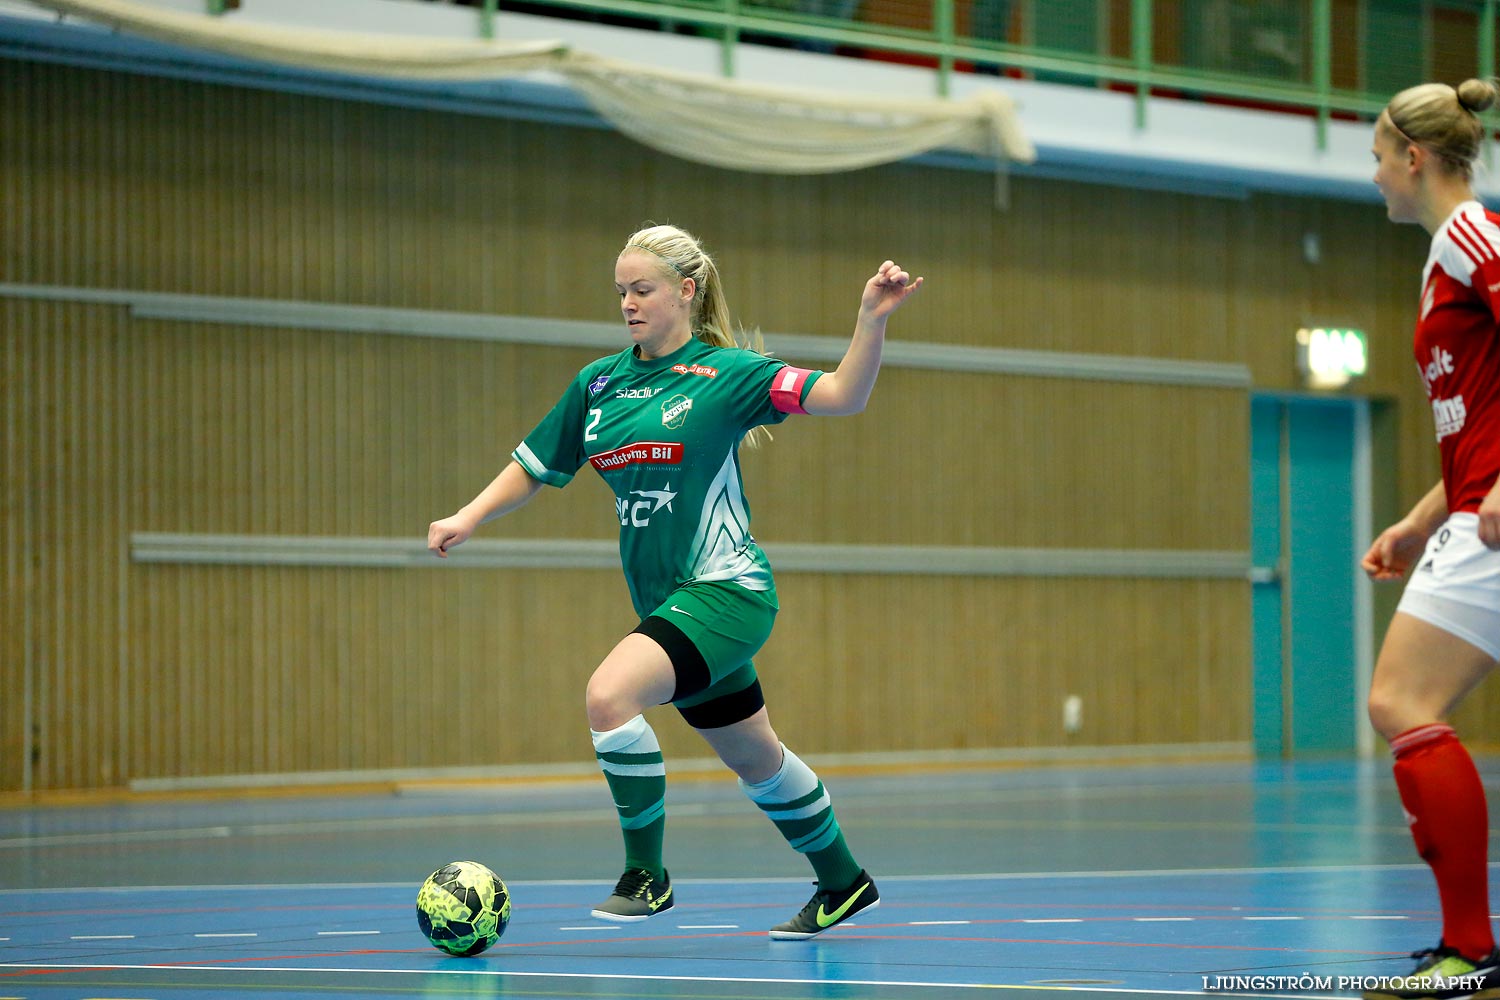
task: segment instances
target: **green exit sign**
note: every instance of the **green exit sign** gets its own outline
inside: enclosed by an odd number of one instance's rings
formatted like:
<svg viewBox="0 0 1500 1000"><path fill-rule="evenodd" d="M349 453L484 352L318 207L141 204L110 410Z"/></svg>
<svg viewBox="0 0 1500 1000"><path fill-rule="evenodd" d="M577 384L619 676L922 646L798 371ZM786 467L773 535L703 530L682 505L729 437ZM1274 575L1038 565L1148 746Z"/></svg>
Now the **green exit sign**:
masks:
<svg viewBox="0 0 1500 1000"><path fill-rule="evenodd" d="M1368 365L1367 339L1363 330L1335 327L1303 327L1296 332L1296 353L1298 370L1312 388L1338 388L1347 384L1350 380L1365 375Z"/></svg>

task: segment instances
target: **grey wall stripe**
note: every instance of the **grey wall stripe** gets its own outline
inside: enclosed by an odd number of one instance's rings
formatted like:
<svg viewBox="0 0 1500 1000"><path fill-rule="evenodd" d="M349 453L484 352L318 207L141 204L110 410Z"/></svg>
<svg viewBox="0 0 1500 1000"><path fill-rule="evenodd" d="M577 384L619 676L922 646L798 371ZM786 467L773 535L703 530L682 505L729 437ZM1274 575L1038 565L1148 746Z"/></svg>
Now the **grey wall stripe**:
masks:
<svg viewBox="0 0 1500 1000"><path fill-rule="evenodd" d="M135 532L131 536L131 560L140 563L160 563L319 567L414 568L619 569L619 555L614 539L472 539L443 561L430 555L421 538L269 536ZM1116 550L847 545L772 542L763 546L775 569L782 572L852 573L916 575L1250 579L1251 567L1248 552L1201 550Z"/></svg>
<svg viewBox="0 0 1500 1000"><path fill-rule="evenodd" d="M477 340L592 348L605 352L621 349L625 338L614 323L319 303L0 283L0 296L126 306L137 318ZM1248 388L1251 383L1249 368L1243 364L1082 353L1071 353L891 340L885 346L884 363L890 367L1221 388ZM781 357L802 362L840 361L847 346L847 337L767 333L767 348Z"/></svg>

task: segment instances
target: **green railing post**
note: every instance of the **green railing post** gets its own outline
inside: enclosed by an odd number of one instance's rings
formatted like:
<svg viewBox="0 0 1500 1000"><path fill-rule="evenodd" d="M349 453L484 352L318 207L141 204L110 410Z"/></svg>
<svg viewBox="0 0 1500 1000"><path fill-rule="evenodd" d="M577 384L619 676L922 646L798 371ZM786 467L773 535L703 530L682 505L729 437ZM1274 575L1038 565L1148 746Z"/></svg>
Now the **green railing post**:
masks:
<svg viewBox="0 0 1500 1000"><path fill-rule="evenodd" d="M1479 22L1477 63L1479 78L1487 80L1494 78L1496 67L1495 37L1496 25L1496 0L1484 0ZM1487 127L1485 133L1485 140L1482 146L1483 161L1487 169L1493 167L1493 145Z"/></svg>
<svg viewBox="0 0 1500 1000"><path fill-rule="evenodd" d="M1316 149L1321 152L1327 149L1328 130L1330 118L1331 68L1332 0L1314 0L1312 7L1312 64L1313 82L1317 101L1316 112Z"/></svg>
<svg viewBox="0 0 1500 1000"><path fill-rule="evenodd" d="M1131 40L1132 58L1136 75L1135 125L1137 129L1145 129L1147 120L1147 109L1150 93L1153 52L1152 36L1153 24L1152 0L1132 0L1131 11Z"/></svg>
<svg viewBox="0 0 1500 1000"><path fill-rule="evenodd" d="M226 9L225 0L207 0L207 13L212 16L219 16L224 14Z"/></svg>
<svg viewBox="0 0 1500 1000"><path fill-rule="evenodd" d="M1320 135L1335 112L1374 117L1384 101L1332 87L1329 71L1333 0L1307 0L1298 21L1318 62L1306 78L1283 82L1244 73L1157 64L1154 51L1155 0L1130 0L1130 44L1126 55L1078 59L1046 49L957 36L955 0L921 0L932 12L932 24L924 29L897 28L859 20L842 22L793 14L788 0L539 0L532 6L630 16L663 24L679 23L694 28L702 37L719 40L722 69L726 77L735 76L739 41L745 32L796 42L818 42L827 47L844 46L929 60L942 70L934 87L946 95L953 84L952 69L957 60L995 62L1026 72L1091 78L1135 88L1135 126L1146 128L1153 87L1204 96L1216 96L1308 110L1318 116ZM1494 74L1494 31L1500 0L1463 0L1480 13L1484 27L1480 32L1481 76ZM224 12L238 6L237 0L203 0L211 12ZM500 9L500 0L474 0L487 14ZM1170 7L1163 5L1163 26L1183 2L1179 0ZM1486 116L1486 128L1494 128L1495 118Z"/></svg>
<svg viewBox="0 0 1500 1000"><path fill-rule="evenodd" d="M723 0L723 8L727 19L724 25L721 46L721 73L727 79L735 76L736 49L739 41L739 23L740 7L739 0Z"/></svg>
<svg viewBox="0 0 1500 1000"><path fill-rule="evenodd" d="M480 8L479 21L479 32L481 39L492 40L495 36L495 24L498 7L498 0L483 0Z"/></svg>
<svg viewBox="0 0 1500 1000"><path fill-rule="evenodd" d="M954 12L954 0L936 0L933 9L935 30L940 47L937 82L937 91L939 97L949 97L951 90L951 79L954 69L954 57L953 52L956 41L956 28Z"/></svg>

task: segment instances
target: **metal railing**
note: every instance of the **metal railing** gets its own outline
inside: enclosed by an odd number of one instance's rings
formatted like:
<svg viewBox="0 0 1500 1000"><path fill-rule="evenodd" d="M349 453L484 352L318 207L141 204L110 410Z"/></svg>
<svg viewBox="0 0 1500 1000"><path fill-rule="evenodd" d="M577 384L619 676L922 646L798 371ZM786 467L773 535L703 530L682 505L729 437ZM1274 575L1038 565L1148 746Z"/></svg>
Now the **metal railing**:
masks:
<svg viewBox="0 0 1500 1000"><path fill-rule="evenodd" d="M1096 0L525 0L448 0L475 9L479 36L493 38L501 9L645 27L712 38L719 44L721 74L733 78L742 45L773 45L928 66L934 70L938 96L949 95L956 74L975 73L1025 77L1130 91L1134 96L1136 125L1145 126L1151 97L1162 95L1270 108L1313 116L1320 150L1326 147L1328 122L1335 117L1373 119L1395 91L1429 79L1451 82L1495 75L1496 0ZM206 0L211 14L255 0Z"/></svg>

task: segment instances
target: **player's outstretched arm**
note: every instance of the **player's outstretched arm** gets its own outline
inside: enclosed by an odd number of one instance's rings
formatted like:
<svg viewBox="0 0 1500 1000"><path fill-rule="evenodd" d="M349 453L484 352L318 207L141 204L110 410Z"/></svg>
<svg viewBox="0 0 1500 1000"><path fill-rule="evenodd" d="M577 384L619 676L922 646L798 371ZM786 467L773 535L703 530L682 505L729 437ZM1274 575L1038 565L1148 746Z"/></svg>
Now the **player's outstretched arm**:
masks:
<svg viewBox="0 0 1500 1000"><path fill-rule="evenodd" d="M913 278L892 261L886 260L865 285L851 345L836 370L825 374L814 383L802 405L806 412L815 415L848 415L863 411L876 381L880 365L887 319L906 299L921 287L924 278Z"/></svg>
<svg viewBox="0 0 1500 1000"><path fill-rule="evenodd" d="M512 511L524 505L542 488L542 483L528 474L518 463L511 461L496 478L469 503L454 514L431 523L429 527L428 549L439 557L446 558L448 550L466 541L477 527L484 522Z"/></svg>

